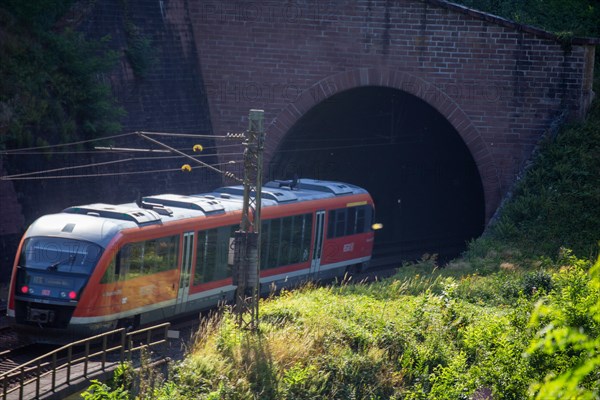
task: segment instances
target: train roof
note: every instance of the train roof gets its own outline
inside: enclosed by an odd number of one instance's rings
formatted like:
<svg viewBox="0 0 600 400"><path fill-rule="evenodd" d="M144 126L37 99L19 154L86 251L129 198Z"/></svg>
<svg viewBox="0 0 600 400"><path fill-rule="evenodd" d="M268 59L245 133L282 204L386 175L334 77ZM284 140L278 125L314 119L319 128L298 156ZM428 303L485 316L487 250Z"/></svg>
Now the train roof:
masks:
<svg viewBox="0 0 600 400"><path fill-rule="evenodd" d="M116 205L101 203L69 207L57 214L46 215L38 219L28 229L25 237L40 236L50 236L86 240L106 247L115 234L124 229L146 226L197 217L207 217L241 210L243 203L243 187L239 185L218 188L214 192L191 195L163 194L143 197L140 205L134 202ZM366 194L367 191L357 186L345 183L310 179L300 179L291 181L272 181L265 184L261 192L263 207L267 207L358 194Z"/></svg>

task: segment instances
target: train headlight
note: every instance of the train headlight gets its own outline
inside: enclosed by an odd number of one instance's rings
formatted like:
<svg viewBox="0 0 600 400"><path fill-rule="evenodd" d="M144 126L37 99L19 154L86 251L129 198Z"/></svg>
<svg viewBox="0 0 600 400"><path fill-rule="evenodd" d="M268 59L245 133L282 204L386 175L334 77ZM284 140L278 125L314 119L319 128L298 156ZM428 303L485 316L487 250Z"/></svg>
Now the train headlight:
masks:
<svg viewBox="0 0 600 400"><path fill-rule="evenodd" d="M77 295L78 294L74 291L70 291L68 295L70 297L68 298L72 300L76 299Z"/></svg>
<svg viewBox="0 0 600 400"><path fill-rule="evenodd" d="M381 223L376 223L372 225L372 229L375 230L379 230L383 228L383 224Z"/></svg>
<svg viewBox="0 0 600 400"><path fill-rule="evenodd" d="M28 286L25 285L21 287L21 291L24 295L25 294L29 293L29 289Z"/></svg>

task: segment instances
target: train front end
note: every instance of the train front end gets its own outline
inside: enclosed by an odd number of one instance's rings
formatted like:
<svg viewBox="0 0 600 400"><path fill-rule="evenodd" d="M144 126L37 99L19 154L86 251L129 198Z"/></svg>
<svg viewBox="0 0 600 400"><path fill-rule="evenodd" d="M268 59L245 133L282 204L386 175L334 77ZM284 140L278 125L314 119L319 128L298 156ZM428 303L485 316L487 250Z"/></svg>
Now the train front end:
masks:
<svg viewBox="0 0 600 400"><path fill-rule="evenodd" d="M14 308L16 323L21 324L27 324L52 328L66 329L83 290L102 252L102 248L94 243L57 237L31 237L24 240L18 259L13 289L14 293Z"/></svg>
<svg viewBox="0 0 600 400"><path fill-rule="evenodd" d="M39 332L41 328L47 334L55 333L59 335L65 333L82 334L89 333L89 327L71 325L71 320L91 276L104 252L108 236L114 236L114 227L98 224L95 217L60 213L41 217L30 226L19 247L12 274L7 314L22 332Z"/></svg>

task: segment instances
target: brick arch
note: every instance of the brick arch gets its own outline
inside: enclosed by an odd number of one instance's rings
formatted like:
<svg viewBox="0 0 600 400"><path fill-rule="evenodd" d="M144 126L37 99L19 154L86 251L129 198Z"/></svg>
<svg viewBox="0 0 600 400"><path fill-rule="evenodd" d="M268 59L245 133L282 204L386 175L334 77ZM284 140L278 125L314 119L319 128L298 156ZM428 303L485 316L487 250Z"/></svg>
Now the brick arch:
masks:
<svg viewBox="0 0 600 400"><path fill-rule="evenodd" d="M378 67L374 68L361 68L336 74L323 79L297 95L272 121L266 128L267 136L265 147L265 163L269 164L287 133L303 115L316 105L336 94L351 89L369 86L377 86L393 88L409 93L429 104L448 120L461 137L469 150L478 169L484 191L486 222L491 218L499 204L500 198L499 187L500 181L499 172L487 144L460 105L436 86L419 77L405 72Z"/></svg>

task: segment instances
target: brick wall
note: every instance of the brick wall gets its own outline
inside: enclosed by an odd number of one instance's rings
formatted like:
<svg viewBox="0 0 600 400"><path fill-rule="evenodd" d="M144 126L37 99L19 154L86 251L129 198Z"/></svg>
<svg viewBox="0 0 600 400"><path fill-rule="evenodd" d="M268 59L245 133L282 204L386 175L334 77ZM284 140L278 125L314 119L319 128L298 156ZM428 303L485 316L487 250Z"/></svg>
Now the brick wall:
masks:
<svg viewBox="0 0 600 400"><path fill-rule="evenodd" d="M208 96L214 132L240 131L246 124L245 118L250 108L265 108L267 132L266 159L270 159L285 135L298 119L312 107L336 93L359 86L383 86L397 88L427 101L452 123L471 151L482 177L486 201L486 218L489 219L546 128L566 109L574 116L583 115L591 97L590 64L593 60L593 42L575 40L567 50L553 35L438 0L354 1L341 2L299 1L285 3L273 1L243 2L206 1L190 4L190 14Z"/></svg>
<svg viewBox="0 0 600 400"><path fill-rule="evenodd" d="M6 268L2 268L3 275L0 279L0 283L8 281L9 277L6 273L12 264L25 223L21 208L13 183L9 181L0 181L0 203L1 207L0 216L0 266L6 266ZM0 175L6 175L6 172L2 166L2 157L0 157Z"/></svg>
<svg viewBox="0 0 600 400"><path fill-rule="evenodd" d="M595 42L575 39L567 49L550 34L438 0L365 1L244 1L190 0L132 1L108 0L91 3L66 21L95 38L111 35L111 46L124 55L109 78L118 99L129 114L122 120L125 133L137 130L213 133L240 132L246 128L249 108L263 108L266 112L267 141L266 158L268 162L289 130L312 107L343 90L364 86L382 86L396 88L428 101L455 127L472 153L482 178L486 202L486 218L490 218L544 131L565 109L573 116L582 116L590 102ZM1 188L3 212L0 240L12 243L36 217L75 204L100 201L109 202L133 201L140 194L163 192L192 193L208 189L220 183L220 176L196 168L190 176L178 172L46 181L14 182L14 193L7 185ZM126 25L135 24L143 35L150 39L157 59L144 77L136 77L124 53L127 45ZM27 169L34 170L112 160L115 155L96 155L27 160ZM93 169L95 173L127 172L180 167L182 161L164 160L139 160L131 164ZM164 139L176 148L190 146L188 139ZM221 146L218 159L226 161L235 148ZM146 143L133 138L116 145L148 147ZM210 156L223 143L202 142ZM9 173L20 172L10 158L2 160ZM11 257L17 246L11 243L10 248ZM217 162L217 155L206 161Z"/></svg>

